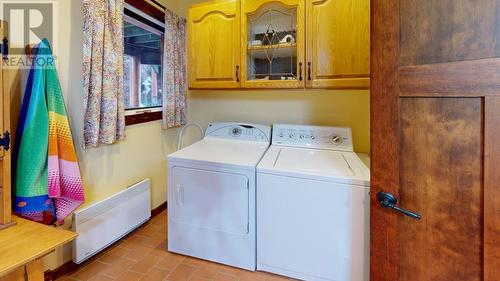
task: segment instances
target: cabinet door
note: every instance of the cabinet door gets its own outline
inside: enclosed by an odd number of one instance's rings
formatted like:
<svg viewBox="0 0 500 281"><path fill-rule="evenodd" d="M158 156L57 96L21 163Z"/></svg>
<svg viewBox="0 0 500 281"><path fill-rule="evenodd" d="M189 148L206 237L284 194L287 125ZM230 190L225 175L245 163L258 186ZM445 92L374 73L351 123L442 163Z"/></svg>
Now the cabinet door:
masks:
<svg viewBox="0 0 500 281"><path fill-rule="evenodd" d="M240 46L240 2L236 0L231 0L210 4L202 4L191 7L189 11L188 35L189 57L189 88L239 88Z"/></svg>
<svg viewBox="0 0 500 281"><path fill-rule="evenodd" d="M305 10L305 0L242 0L242 64L242 88L304 88L305 69L304 60L305 32L304 28Z"/></svg>
<svg viewBox="0 0 500 281"><path fill-rule="evenodd" d="M370 0L306 0L307 50L307 80L306 84L308 88L368 88L370 81Z"/></svg>

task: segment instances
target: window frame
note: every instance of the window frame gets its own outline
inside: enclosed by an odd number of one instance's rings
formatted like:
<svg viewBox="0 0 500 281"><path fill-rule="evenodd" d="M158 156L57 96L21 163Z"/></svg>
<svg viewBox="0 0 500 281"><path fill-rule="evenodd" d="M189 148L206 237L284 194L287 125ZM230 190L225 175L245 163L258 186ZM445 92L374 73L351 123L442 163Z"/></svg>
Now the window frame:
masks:
<svg viewBox="0 0 500 281"><path fill-rule="evenodd" d="M149 25L135 18L125 14L125 9L150 22L160 27L165 28L165 24L158 19L164 18L165 13L152 5L145 1L130 0L126 0L125 7L123 14L123 21L127 21L140 27L157 34L164 38L164 33ZM125 109L125 122L126 126L149 122L162 120L163 116L162 110L162 106L156 106L152 107L148 107ZM163 57L162 59L162 73L163 71ZM162 47L162 54L163 52L163 45Z"/></svg>

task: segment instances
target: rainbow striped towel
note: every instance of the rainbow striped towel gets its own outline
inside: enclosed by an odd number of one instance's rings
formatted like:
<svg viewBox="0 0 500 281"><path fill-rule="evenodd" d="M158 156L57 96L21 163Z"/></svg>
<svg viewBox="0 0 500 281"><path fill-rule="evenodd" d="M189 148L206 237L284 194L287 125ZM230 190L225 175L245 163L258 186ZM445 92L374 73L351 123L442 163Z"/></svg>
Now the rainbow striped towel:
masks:
<svg viewBox="0 0 500 281"><path fill-rule="evenodd" d="M16 165L14 181L14 190L15 194L14 207L15 212L22 216L39 222L52 223L56 220L61 222L79 206L84 202L84 193L78 164L65 107L61 88L54 64L33 67L28 80L27 93L24 99L20 118L22 131L18 132L19 139L16 139L17 148L14 156ZM35 57L42 58L46 62L54 61L49 43L45 38L37 47Z"/></svg>

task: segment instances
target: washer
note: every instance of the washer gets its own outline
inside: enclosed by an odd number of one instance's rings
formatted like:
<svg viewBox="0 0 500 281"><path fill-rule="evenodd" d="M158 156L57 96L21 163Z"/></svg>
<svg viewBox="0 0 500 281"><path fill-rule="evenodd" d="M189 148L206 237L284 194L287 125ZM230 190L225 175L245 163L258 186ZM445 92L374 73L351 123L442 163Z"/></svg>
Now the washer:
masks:
<svg viewBox="0 0 500 281"><path fill-rule="evenodd" d="M256 267L256 244L255 197L256 167L269 146L271 130L270 126L240 123L213 123L208 126L204 139L168 156L169 189L168 194L168 250L174 252L253 271Z"/></svg>
<svg viewBox="0 0 500 281"><path fill-rule="evenodd" d="M346 128L288 125L278 124L273 126L273 143L257 167L257 269L304 280L369 281L369 170L353 151L351 130Z"/></svg>

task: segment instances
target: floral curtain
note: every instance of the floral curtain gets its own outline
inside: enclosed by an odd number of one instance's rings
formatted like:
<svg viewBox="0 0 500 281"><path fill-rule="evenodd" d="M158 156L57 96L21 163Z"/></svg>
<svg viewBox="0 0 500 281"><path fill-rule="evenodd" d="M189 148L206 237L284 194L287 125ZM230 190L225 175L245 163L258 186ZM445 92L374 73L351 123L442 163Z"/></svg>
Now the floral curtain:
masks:
<svg viewBox="0 0 500 281"><path fill-rule="evenodd" d="M186 105L187 75L186 62L187 58L186 49L186 21L169 10L166 10L164 51L163 68L163 129L181 126L186 124Z"/></svg>
<svg viewBox="0 0 500 281"><path fill-rule="evenodd" d="M83 60L83 82L85 111L84 116L84 147L95 147L101 144L112 144L124 138L125 119L123 72L124 45L123 40L123 13L124 0L83 0L84 27Z"/></svg>

